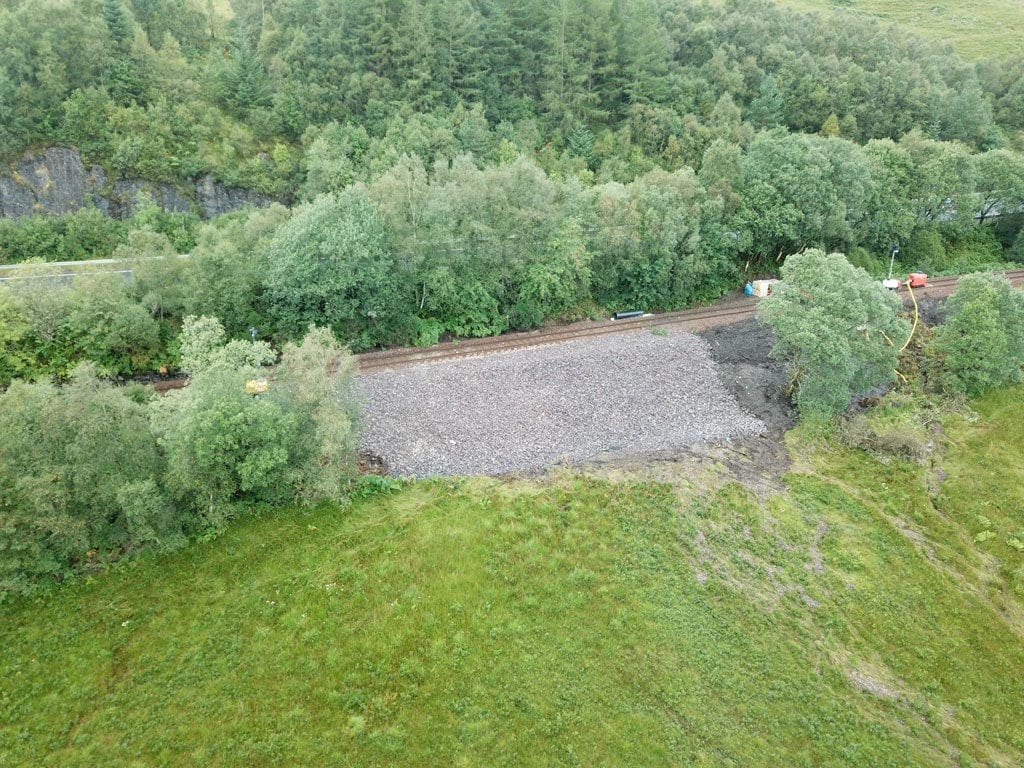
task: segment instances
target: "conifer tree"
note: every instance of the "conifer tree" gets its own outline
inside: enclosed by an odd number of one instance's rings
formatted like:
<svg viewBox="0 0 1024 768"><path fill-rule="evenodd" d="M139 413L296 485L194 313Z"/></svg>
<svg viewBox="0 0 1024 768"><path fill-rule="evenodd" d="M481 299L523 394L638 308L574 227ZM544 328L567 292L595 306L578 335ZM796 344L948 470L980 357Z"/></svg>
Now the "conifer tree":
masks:
<svg viewBox="0 0 1024 768"><path fill-rule="evenodd" d="M104 0L102 10L103 18L116 48L121 53L127 52L131 42L132 27L128 12L120 0Z"/></svg>

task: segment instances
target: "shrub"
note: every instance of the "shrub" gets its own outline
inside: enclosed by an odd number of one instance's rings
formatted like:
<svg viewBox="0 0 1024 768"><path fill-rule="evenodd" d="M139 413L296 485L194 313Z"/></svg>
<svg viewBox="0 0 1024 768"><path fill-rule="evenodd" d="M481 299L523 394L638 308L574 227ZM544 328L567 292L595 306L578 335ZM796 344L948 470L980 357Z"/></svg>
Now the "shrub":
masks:
<svg viewBox="0 0 1024 768"><path fill-rule="evenodd" d="M892 458L915 463L923 462L930 455L929 438L919 427L915 428L905 424L898 424L879 427L873 424L861 413L843 424L838 434L841 440L851 447L866 451L874 455L884 462L888 462Z"/></svg>
<svg viewBox="0 0 1024 768"><path fill-rule="evenodd" d="M274 398L253 396L246 393L245 382L259 375L256 369L213 366L194 375L189 386L154 403L153 425L167 460L167 485L181 505L192 513L189 518L194 524L190 532L221 528L230 517L230 502L242 500L253 502L279 502L287 499L289 490L288 469L296 459L295 452L299 442L301 425L296 415Z"/></svg>
<svg viewBox="0 0 1024 768"><path fill-rule="evenodd" d="M50 383L14 382L0 399L0 512L0 594L27 592L42 580L65 574L87 560L115 557L146 544L172 545L181 540L181 530L159 486L160 459L147 420L146 407L126 397L123 392L98 378L94 366L82 365L77 368L67 386L59 388Z"/></svg>
<svg viewBox="0 0 1024 768"><path fill-rule="evenodd" d="M992 227L971 225L955 233L955 239L946 246L945 270L950 273L963 274L1001 265L1007 257Z"/></svg>
<svg viewBox="0 0 1024 768"><path fill-rule="evenodd" d="M115 250L113 257L131 261L132 276L130 290L133 296L155 317L161 320L169 317L180 318L188 301L190 259L183 259L178 256L170 240L164 235L147 229L133 231L129 235L126 243Z"/></svg>
<svg viewBox="0 0 1024 768"><path fill-rule="evenodd" d="M226 342L226 333L218 318L189 316L184 318L179 341L181 368L185 373L196 374L212 367L233 368L255 368L272 363L275 356L268 343L261 341L250 342L237 340Z"/></svg>
<svg viewBox="0 0 1024 768"><path fill-rule="evenodd" d="M124 223L104 216L99 210L89 208L61 216L36 215L13 220L0 220L0 263L17 263L35 260L46 261L78 260L109 257L118 245L124 241L127 229Z"/></svg>
<svg viewBox="0 0 1024 768"><path fill-rule="evenodd" d="M30 346L34 354L33 369L38 374L65 376L81 361L92 361L108 374L126 374L151 367L159 351L160 341L159 325L142 306L134 301L123 278L115 274L88 274L77 277L71 287L56 285L46 278L26 279L19 282L17 291L13 293L15 304L28 326Z"/></svg>
<svg viewBox="0 0 1024 768"><path fill-rule="evenodd" d="M915 229L900 258L915 269L924 271L932 274L945 271L946 267L946 252L943 240L939 233L932 227L920 227Z"/></svg>
<svg viewBox="0 0 1024 768"><path fill-rule="evenodd" d="M442 318L443 328L456 336L465 337L481 337L499 334L507 329L508 323L500 309L499 302L482 283L475 281L461 281L444 268L434 272L426 283L430 292L422 310Z"/></svg>
<svg viewBox="0 0 1024 768"><path fill-rule="evenodd" d="M246 335L250 327L260 328L268 332L267 319L257 308L264 272L261 255L278 227L290 218L291 212L279 204L264 209L226 215L205 224L199 234L199 241L189 260L192 281L188 288L188 312L197 315L212 315L220 319L230 336Z"/></svg>
<svg viewBox="0 0 1024 768"><path fill-rule="evenodd" d="M855 267L862 269L873 277L880 278L885 277L888 269L888 262L870 253L866 248L860 247L853 247L847 255L848 261Z"/></svg>
<svg viewBox="0 0 1024 768"><path fill-rule="evenodd" d="M1024 263L1024 229L1023 227L1017 235L1012 245L1007 253L1007 260L1017 263Z"/></svg>
<svg viewBox="0 0 1024 768"><path fill-rule="evenodd" d="M562 316L580 307L588 300L591 275L590 263L591 258L577 222L569 219L562 227L556 236L533 262L527 266L522 284L516 309L518 324L522 327L535 326L547 318Z"/></svg>
<svg viewBox="0 0 1024 768"><path fill-rule="evenodd" d="M13 379L31 372L31 355L27 345L29 337L29 326L16 301L7 286L0 286L0 387L6 387Z"/></svg>
<svg viewBox="0 0 1024 768"><path fill-rule="evenodd" d="M288 344L274 373L259 366L275 357L265 342L224 341L224 330L214 318L187 318L183 343L183 361L193 380L184 390L156 399L136 387L117 387L99 378L94 364L79 365L67 384L14 382L0 397L0 595L28 593L42 583L147 546L176 547L187 536L219 531L237 504L277 503L295 499L312 502L346 495L354 477L357 415L350 353L325 329L310 328L301 344ZM260 374L272 379L266 392L256 397L246 392L246 381Z"/></svg>
<svg viewBox="0 0 1024 768"><path fill-rule="evenodd" d="M80 359L95 361L106 373L125 374L150 367L159 347L159 327L144 307L133 300L121 275L97 275L77 279L71 291L70 309L66 322L66 336L75 363Z"/></svg>
<svg viewBox="0 0 1024 768"><path fill-rule="evenodd" d="M166 484L183 508L192 511L190 532L223 527L235 502L274 503L297 497L313 500L340 494L354 464L354 398L350 388L352 365L347 351L336 342L328 329L310 329L300 345L286 345L279 368L273 373L260 366L274 358L264 342L233 341L223 346L224 331L214 318L187 318L182 335L182 366L192 376L190 385L153 403L152 423L167 459ZM256 395L246 393L246 381L257 378L269 378L266 392Z"/></svg>
<svg viewBox="0 0 1024 768"><path fill-rule="evenodd" d="M947 302L948 319L936 331L927 351L932 363L930 378L933 384L944 390L973 396L992 388L1011 384L1020 381L1024 364L1024 294L1015 290L1005 277L991 274L976 274L963 277Z"/></svg>
<svg viewBox="0 0 1024 768"><path fill-rule="evenodd" d="M899 300L861 269L853 267L841 254L810 250L787 257L781 271L782 280L759 307L759 317L773 328L779 340L771 354L791 361L795 391L794 399L802 415L832 415L846 408L854 394L891 382L895 376L898 344L908 335L909 324L898 316Z"/></svg>
<svg viewBox="0 0 1024 768"><path fill-rule="evenodd" d="M166 236L176 252L181 253L188 252L194 247L201 220L197 214L188 212L165 211L151 200L144 197L140 201L140 207L127 223L129 228L134 231L145 230Z"/></svg>
<svg viewBox="0 0 1024 768"><path fill-rule="evenodd" d="M346 348L339 344L329 329L311 327L299 344L286 344L273 377L274 395L287 399L300 416L304 446L301 452L304 459L294 470L293 481L297 496L306 502L341 497L348 480L355 474L356 460L358 411L353 384L355 368L352 357Z"/></svg>

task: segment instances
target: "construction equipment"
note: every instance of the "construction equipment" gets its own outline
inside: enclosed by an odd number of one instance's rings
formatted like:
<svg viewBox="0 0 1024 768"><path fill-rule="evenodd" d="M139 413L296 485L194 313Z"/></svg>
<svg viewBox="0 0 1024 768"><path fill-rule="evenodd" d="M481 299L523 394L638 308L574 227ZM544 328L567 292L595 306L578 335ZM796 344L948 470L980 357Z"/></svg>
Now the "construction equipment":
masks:
<svg viewBox="0 0 1024 768"><path fill-rule="evenodd" d="M927 283L927 274L922 272L911 272L907 278L907 284L913 288L917 288L926 287Z"/></svg>

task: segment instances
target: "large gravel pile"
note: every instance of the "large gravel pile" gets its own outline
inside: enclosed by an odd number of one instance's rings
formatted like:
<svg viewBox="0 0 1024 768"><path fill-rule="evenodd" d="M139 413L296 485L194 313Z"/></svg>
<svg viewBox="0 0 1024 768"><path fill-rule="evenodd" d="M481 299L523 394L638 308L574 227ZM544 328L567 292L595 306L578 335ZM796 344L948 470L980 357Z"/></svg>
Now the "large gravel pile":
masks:
<svg viewBox="0 0 1024 768"><path fill-rule="evenodd" d="M640 331L369 373L359 376L366 398L362 447L385 458L393 474L418 476L503 473L537 470L563 462L582 463L606 452L640 453L678 449L764 430L762 422L741 410L723 386L705 341L689 333L675 330L663 335Z"/></svg>

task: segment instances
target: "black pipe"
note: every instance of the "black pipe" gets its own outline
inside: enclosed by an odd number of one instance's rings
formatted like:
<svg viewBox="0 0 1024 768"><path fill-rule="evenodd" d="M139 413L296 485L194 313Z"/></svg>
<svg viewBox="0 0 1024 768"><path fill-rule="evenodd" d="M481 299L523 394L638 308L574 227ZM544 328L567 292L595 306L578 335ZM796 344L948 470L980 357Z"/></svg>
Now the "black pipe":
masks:
<svg viewBox="0 0 1024 768"><path fill-rule="evenodd" d="M626 311L615 312L613 316L613 320L619 320L640 317L644 316L644 312L640 310L630 310Z"/></svg>

